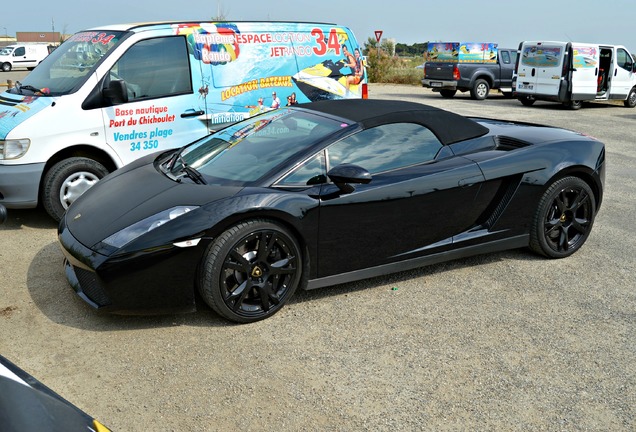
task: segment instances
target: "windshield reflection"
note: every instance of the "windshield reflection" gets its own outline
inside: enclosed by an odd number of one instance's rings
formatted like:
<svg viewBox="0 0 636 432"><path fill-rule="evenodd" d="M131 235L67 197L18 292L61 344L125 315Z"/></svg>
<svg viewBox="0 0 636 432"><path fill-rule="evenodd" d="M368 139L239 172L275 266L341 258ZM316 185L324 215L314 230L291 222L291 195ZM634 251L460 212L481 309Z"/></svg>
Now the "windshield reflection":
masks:
<svg viewBox="0 0 636 432"><path fill-rule="evenodd" d="M19 92L21 87L23 93L32 89L47 89L46 95L55 96L67 94L76 91L92 72L101 59L116 46L124 33L109 31L88 31L75 34L56 49L42 61L40 65L27 75L16 88L10 91L15 93Z"/></svg>

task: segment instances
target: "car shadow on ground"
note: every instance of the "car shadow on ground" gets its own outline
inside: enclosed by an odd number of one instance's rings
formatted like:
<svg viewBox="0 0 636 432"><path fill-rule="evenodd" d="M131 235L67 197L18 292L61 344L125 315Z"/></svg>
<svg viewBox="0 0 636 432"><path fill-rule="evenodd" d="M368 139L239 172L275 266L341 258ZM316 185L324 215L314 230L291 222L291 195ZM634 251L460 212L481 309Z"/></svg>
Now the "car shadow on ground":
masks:
<svg viewBox="0 0 636 432"><path fill-rule="evenodd" d="M212 327L225 327L239 325L228 321L218 315L197 295L196 303L197 311L192 313L156 315L118 315L99 312L82 301L74 292L67 282L63 267L63 256L58 242L52 242L37 252L29 267L27 275L27 288L35 307L54 323L83 330L99 332L104 331L123 331L177 326ZM482 265L503 260L536 260L541 258L524 249L520 249L466 258L416 269L310 291L298 290L290 300L289 305L317 301L327 297L346 295L364 290L378 288L389 285L398 287L403 283L414 279L469 267Z"/></svg>
<svg viewBox="0 0 636 432"><path fill-rule="evenodd" d="M17 210L13 209L7 210L8 216L6 222L0 225L0 232L3 230L18 230L26 227L40 229L57 229L58 225L43 209L38 208L36 209L25 209Z"/></svg>

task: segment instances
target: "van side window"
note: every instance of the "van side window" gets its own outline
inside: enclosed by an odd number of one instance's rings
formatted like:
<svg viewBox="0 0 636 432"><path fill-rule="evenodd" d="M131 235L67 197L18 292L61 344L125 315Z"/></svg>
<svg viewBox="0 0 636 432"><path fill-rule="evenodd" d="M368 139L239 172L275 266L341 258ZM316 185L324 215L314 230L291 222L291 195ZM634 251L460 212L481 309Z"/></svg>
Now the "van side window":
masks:
<svg viewBox="0 0 636 432"><path fill-rule="evenodd" d="M617 63L620 67L629 71L633 71L633 60L629 53L623 49L618 48L617 53Z"/></svg>
<svg viewBox="0 0 636 432"><path fill-rule="evenodd" d="M13 56L24 56L25 54L25 47L19 47L14 50Z"/></svg>
<svg viewBox="0 0 636 432"><path fill-rule="evenodd" d="M156 38L140 41L129 49L118 61L111 70L111 79L121 79L126 83L130 102L142 99L156 98L173 95L191 93L192 89L189 60L185 38L180 36Z"/></svg>

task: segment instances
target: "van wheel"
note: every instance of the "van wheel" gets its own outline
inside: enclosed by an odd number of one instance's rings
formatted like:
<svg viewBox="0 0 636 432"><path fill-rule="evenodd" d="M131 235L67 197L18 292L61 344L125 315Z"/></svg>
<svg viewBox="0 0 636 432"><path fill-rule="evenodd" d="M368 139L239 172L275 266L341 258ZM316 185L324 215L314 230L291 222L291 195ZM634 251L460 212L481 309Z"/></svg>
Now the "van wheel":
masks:
<svg viewBox="0 0 636 432"><path fill-rule="evenodd" d="M629 94L627 99L624 102L625 107L632 108L636 107L636 88L632 88Z"/></svg>
<svg viewBox="0 0 636 432"><path fill-rule="evenodd" d="M3 63L2 66L2 71L7 72L11 71L12 68L10 63Z"/></svg>
<svg viewBox="0 0 636 432"><path fill-rule="evenodd" d="M53 219L59 222L67 208L82 194L108 173L108 170L100 163L91 159L80 157L73 157L61 161L55 164L45 175L43 184L42 201L45 209Z"/></svg>
<svg viewBox="0 0 636 432"><path fill-rule="evenodd" d="M487 98L490 89L489 85L487 81L482 79L477 79L473 87L470 92L472 99L478 100L482 100Z"/></svg>
<svg viewBox="0 0 636 432"><path fill-rule="evenodd" d="M563 104L572 110L578 110L582 108L582 101L578 100L572 100Z"/></svg>
<svg viewBox="0 0 636 432"><path fill-rule="evenodd" d="M454 97L457 92L457 90L453 90L443 89L444 90L440 90L440 95L445 98L450 98Z"/></svg>
<svg viewBox="0 0 636 432"><path fill-rule="evenodd" d="M535 103L536 99L528 97L520 97L519 100L524 106L531 106Z"/></svg>

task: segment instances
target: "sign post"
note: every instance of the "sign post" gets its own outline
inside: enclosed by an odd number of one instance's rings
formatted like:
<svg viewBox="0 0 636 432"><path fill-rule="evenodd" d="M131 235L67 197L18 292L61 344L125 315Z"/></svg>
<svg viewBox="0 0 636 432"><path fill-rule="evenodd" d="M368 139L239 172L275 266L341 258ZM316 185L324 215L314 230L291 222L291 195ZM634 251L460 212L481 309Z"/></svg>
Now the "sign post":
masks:
<svg viewBox="0 0 636 432"><path fill-rule="evenodd" d="M377 56L379 60L380 54L380 42L382 35L383 31L381 30L377 30L374 32L375 34L377 45Z"/></svg>

